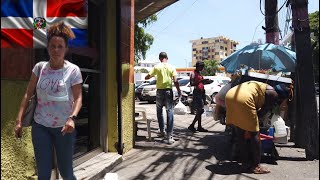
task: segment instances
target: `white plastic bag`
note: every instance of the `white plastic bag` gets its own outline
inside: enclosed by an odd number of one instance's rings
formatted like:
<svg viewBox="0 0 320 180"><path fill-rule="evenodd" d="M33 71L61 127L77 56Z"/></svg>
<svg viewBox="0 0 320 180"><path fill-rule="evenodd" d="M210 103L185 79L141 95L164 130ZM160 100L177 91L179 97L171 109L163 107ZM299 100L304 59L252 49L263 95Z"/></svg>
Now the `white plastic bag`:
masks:
<svg viewBox="0 0 320 180"><path fill-rule="evenodd" d="M182 103L180 98L179 97L179 102L177 104L174 108L174 114L181 115L183 115L187 113L187 107Z"/></svg>

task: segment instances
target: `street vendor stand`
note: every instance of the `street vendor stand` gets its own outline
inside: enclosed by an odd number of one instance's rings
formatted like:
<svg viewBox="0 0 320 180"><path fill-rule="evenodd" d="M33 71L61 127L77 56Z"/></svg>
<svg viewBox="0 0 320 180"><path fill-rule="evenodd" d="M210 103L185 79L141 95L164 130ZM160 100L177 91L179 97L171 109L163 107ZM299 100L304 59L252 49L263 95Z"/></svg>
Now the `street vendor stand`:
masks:
<svg viewBox="0 0 320 180"><path fill-rule="evenodd" d="M243 71L240 81L241 83L244 82L253 80L269 84L270 86L274 86L279 84L281 83L285 83L289 85L292 84L292 80L291 78L274 75L268 74L264 74L256 72L245 71L244 73Z"/></svg>
<svg viewBox="0 0 320 180"><path fill-rule="evenodd" d="M269 74L265 74L257 72L244 71L241 76L240 79L240 83L241 83L253 80L265 83L273 87L279 84L286 83L289 87L293 82L291 78L274 75ZM275 147L274 131L274 127L264 127L262 123L260 123L260 131L261 135L260 136L262 148L261 149L261 155L265 154L270 155L272 159L276 160L278 157L278 153ZM286 136L286 141L282 141L281 143L285 143L287 142L287 138ZM288 112L284 112L285 115Z"/></svg>

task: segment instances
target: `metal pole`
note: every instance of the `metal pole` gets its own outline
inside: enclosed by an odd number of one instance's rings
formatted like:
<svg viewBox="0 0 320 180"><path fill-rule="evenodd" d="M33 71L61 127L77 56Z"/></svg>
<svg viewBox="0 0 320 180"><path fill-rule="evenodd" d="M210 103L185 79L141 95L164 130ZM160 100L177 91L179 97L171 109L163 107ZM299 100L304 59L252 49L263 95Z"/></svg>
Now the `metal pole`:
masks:
<svg viewBox="0 0 320 180"><path fill-rule="evenodd" d="M124 146L122 138L122 70L121 51L121 3L122 1L121 0L117 0L116 3L116 15L117 13L116 22L116 57L117 63L116 61L117 72L116 76L117 82L117 91L118 109L118 137L117 148L118 154L122 155L123 153Z"/></svg>

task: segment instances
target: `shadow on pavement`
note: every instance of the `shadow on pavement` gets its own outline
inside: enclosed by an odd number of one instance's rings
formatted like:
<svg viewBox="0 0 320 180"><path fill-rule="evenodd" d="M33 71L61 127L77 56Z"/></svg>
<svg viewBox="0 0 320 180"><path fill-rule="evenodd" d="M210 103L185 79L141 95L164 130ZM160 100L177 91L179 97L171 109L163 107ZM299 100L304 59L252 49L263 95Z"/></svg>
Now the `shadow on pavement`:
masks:
<svg viewBox="0 0 320 180"><path fill-rule="evenodd" d="M235 162L222 162L217 164L206 166L206 169L210 171L214 174L227 175L238 174L242 173L241 170L241 168L239 164Z"/></svg>
<svg viewBox="0 0 320 180"><path fill-rule="evenodd" d="M279 157L278 160L293 161L309 161L305 158L301 157Z"/></svg>

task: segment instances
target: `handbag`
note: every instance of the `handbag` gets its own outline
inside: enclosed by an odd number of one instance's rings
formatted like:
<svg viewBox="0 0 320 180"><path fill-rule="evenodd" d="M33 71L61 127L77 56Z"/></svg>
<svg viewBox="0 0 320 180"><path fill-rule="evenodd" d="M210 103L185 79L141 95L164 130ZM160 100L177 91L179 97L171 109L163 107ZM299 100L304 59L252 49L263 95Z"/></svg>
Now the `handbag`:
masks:
<svg viewBox="0 0 320 180"><path fill-rule="evenodd" d="M23 115L22 127L26 127L31 126L34 118L34 114L37 104L37 99L36 92L35 94L31 96L28 102L27 107Z"/></svg>
<svg viewBox="0 0 320 180"><path fill-rule="evenodd" d="M31 96L29 100L28 101L27 107L24 113L22 118L23 118L22 124L21 122L22 127L27 127L31 126L34 120L34 114L37 104L37 95L35 91L35 94ZM39 69L38 75L40 75L41 70L44 63L45 62L41 62Z"/></svg>

